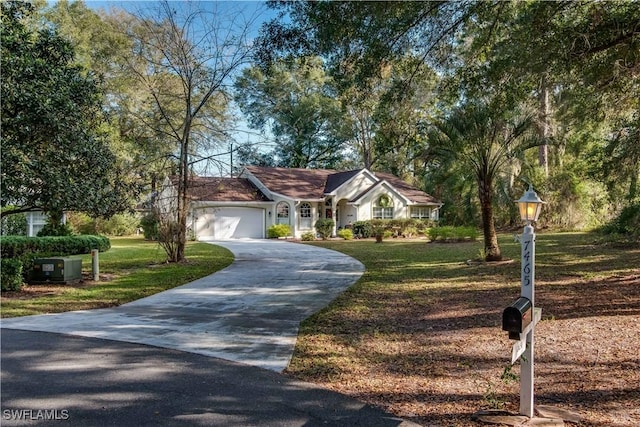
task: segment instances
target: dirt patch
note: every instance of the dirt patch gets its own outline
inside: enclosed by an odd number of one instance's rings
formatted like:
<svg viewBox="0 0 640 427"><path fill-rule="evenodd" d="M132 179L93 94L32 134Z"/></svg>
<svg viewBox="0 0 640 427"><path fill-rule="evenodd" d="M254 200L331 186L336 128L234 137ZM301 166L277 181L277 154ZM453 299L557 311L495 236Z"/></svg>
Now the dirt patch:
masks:
<svg viewBox="0 0 640 427"><path fill-rule="evenodd" d="M519 401L519 364L510 365L512 343L501 329L501 309L517 297L519 289L512 286L497 285L496 277L518 275L519 263L490 269L474 265L463 268L478 269L472 274L478 281L468 286L452 280L448 289L435 288L444 279L400 284L384 287L368 287L344 298L357 299L360 305L350 303L327 314L320 314L308 332L303 329L289 374L353 396L417 423L430 426L480 426L471 416L481 409L499 409L518 414ZM535 369L535 404L555 407L578 415L566 426L599 426L638 427L640 421L640 268L625 269L633 273L606 273L605 263L594 264L594 277L584 277L559 268L537 280L536 304L543 309L543 319L536 328ZM629 262L637 262L637 254Z"/></svg>

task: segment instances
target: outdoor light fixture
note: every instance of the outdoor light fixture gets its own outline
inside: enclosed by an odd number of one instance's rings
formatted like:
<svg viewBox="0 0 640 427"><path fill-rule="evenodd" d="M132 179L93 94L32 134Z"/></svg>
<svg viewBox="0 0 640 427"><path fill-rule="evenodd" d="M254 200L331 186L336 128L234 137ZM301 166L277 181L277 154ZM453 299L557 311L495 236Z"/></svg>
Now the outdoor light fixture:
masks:
<svg viewBox="0 0 640 427"><path fill-rule="evenodd" d="M537 220L541 211L542 204L544 203L533 189L532 185L530 184L528 189L522 197L518 200L516 202L518 205L520 216L522 220L528 223L533 222Z"/></svg>

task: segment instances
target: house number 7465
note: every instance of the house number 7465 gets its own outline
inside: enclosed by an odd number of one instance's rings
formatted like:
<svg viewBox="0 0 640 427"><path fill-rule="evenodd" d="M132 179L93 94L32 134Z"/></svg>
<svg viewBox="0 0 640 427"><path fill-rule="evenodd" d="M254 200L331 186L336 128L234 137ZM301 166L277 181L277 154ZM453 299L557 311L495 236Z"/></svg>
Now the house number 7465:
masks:
<svg viewBox="0 0 640 427"><path fill-rule="evenodd" d="M523 286L531 286L531 279L530 275L531 271L531 262L530 241L524 241L523 254L522 258L524 263L522 267L523 281Z"/></svg>

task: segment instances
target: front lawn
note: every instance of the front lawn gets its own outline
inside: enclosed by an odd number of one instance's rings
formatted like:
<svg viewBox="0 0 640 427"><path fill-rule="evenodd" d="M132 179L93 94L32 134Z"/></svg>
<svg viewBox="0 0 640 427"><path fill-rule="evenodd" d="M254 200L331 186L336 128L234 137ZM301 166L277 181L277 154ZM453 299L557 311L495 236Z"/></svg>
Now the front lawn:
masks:
<svg viewBox="0 0 640 427"><path fill-rule="evenodd" d="M378 245L372 241L329 241L312 243L351 255L366 264L366 272L357 284L337 298L331 305L303 323L295 353L287 373L300 379L315 382L366 401L421 424L449 426L475 425L470 415L482 408L501 408L518 413L519 388L512 374L519 374L519 364L510 369L511 342L501 328L501 310L520 295L520 247L509 234L499 238L503 254L515 262L496 265L466 264L465 260L478 258L483 243L431 243L390 239ZM640 248L599 245L595 235L581 233L537 234L536 283L536 302L543 310L543 320L536 329L536 403L574 410L583 417L582 425L640 426L640 343Z"/></svg>
<svg viewBox="0 0 640 427"><path fill-rule="evenodd" d="M229 265L234 260L231 252L224 248L205 243L189 242L186 250L187 264L168 264L163 262L167 257L157 243L146 241L141 238L111 238L111 250L99 254L101 282L91 282L91 255L76 256L83 259L84 282L74 285L37 285L25 286L21 292L8 292L1 295L1 317L10 317L109 307L116 306L178 286L213 273Z"/></svg>

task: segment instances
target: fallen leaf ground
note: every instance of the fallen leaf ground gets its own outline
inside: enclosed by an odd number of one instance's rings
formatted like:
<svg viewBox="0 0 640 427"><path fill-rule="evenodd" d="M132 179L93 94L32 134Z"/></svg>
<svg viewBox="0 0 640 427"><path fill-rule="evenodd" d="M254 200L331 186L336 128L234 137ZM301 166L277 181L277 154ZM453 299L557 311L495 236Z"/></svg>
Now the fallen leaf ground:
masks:
<svg viewBox="0 0 640 427"><path fill-rule="evenodd" d="M370 242L324 242L319 244L356 256L366 264L367 271L359 283L339 297L333 304L304 323L288 374L353 396L420 424L431 426L477 426L471 415L481 409L498 408L517 413L519 402L519 362L511 368L510 361L512 343L501 329L501 310L518 296L520 275L519 246L505 237L500 241L504 252L516 261L499 265L471 264L463 262L478 252L479 243L439 245L419 241L407 242L392 240L377 244ZM640 426L640 248L596 244L594 236L586 234L544 234L538 236L536 268L536 302L543 310L543 319L537 326L535 336L535 404L554 406L577 413L582 420L567 425L592 426Z"/></svg>

